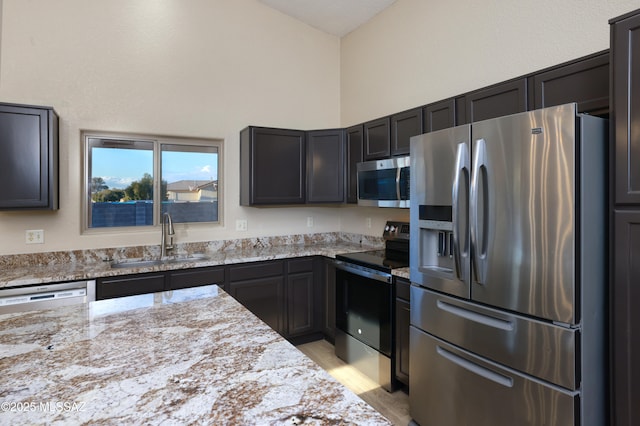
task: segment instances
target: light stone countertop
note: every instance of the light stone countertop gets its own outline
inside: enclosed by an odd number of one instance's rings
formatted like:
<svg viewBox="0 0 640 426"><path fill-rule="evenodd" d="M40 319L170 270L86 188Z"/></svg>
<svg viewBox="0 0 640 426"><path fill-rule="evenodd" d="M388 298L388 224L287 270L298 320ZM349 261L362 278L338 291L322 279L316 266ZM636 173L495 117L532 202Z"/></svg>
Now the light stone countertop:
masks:
<svg viewBox="0 0 640 426"><path fill-rule="evenodd" d="M234 424L329 424L386 425L388 421L218 287L214 285L181 290L106 300L48 310L0 315L0 401L3 412L0 416L0 424L214 424L219 425Z"/></svg>
<svg viewBox="0 0 640 426"><path fill-rule="evenodd" d="M208 258L178 263L168 263L155 266L115 268L111 267L111 261L134 258L143 259L158 259L157 246L145 247L130 247L119 249L105 249L6 256L0 256L0 288L74 281L131 274L223 265L318 255L333 258L337 254L379 249L385 244L381 238L356 235L312 234L314 235L274 237L269 238L186 244L179 248L178 255L203 254ZM393 274L406 275L401 269Z"/></svg>

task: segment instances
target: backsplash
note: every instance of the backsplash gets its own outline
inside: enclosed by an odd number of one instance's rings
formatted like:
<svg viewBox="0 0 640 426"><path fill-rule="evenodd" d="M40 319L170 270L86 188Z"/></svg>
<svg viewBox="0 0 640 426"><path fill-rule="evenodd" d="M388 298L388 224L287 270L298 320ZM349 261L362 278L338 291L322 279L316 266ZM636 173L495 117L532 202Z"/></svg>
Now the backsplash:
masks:
<svg viewBox="0 0 640 426"><path fill-rule="evenodd" d="M329 233L303 234L266 237L259 237L229 240L220 240L201 242L177 243L171 254L173 256L182 256L200 253L219 252L252 248L269 248L279 246L327 244L342 242L357 244L367 247L378 247L383 245L385 240L381 237L339 232L331 232ZM156 259L160 257L160 245L141 246L50 252L9 255L0 256L0 269L19 268L33 266L57 265L79 263L87 264L121 260L126 259Z"/></svg>

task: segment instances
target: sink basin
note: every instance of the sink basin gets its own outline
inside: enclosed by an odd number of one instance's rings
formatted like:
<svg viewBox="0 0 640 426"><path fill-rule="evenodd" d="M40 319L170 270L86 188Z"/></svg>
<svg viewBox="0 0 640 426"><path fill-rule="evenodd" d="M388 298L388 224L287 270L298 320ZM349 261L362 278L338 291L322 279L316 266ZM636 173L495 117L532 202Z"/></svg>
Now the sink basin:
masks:
<svg viewBox="0 0 640 426"><path fill-rule="evenodd" d="M116 261L111 263L111 268L126 268L143 267L147 267L159 265L166 263L160 260L122 260L120 261Z"/></svg>
<svg viewBox="0 0 640 426"><path fill-rule="evenodd" d="M148 267L166 264L185 263L207 260L208 256L201 254L192 254L194 255L184 256L168 257L162 260L158 259L147 260L141 259L128 259L111 262L111 268L137 268Z"/></svg>

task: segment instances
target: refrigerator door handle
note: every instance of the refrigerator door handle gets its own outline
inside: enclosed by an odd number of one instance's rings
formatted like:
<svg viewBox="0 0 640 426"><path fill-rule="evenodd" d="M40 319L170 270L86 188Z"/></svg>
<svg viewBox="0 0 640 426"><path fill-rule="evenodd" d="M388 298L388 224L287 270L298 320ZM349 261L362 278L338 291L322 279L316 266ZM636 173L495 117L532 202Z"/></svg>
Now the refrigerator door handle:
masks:
<svg viewBox="0 0 640 426"><path fill-rule="evenodd" d="M484 284L486 280L487 244L488 201L489 195L487 192L488 186L488 177L486 159L486 141L483 139L479 139L475 142L474 149L474 158L471 188L471 204L470 208L471 228L472 262L475 280L478 284Z"/></svg>
<svg viewBox="0 0 640 426"><path fill-rule="evenodd" d="M449 351L443 348L438 345L436 350L439 355L462 368L467 370L475 374L485 378L505 387L513 388L513 380L512 378L495 372L477 364Z"/></svg>
<svg viewBox="0 0 640 426"><path fill-rule="evenodd" d="M466 282L467 278L466 274L462 274L462 257L468 257L468 242L465 237L465 245L463 248L460 243L461 232L468 236L468 218L464 217L465 230L461 230L461 214L466 214L468 209L469 167L470 165L467 144L463 143L459 143L457 148L456 163L456 170L452 190L452 205L453 225L452 232L453 254L455 275L457 279ZM464 194L467 198L464 202L464 206L460 207L460 191L462 186L464 190Z"/></svg>

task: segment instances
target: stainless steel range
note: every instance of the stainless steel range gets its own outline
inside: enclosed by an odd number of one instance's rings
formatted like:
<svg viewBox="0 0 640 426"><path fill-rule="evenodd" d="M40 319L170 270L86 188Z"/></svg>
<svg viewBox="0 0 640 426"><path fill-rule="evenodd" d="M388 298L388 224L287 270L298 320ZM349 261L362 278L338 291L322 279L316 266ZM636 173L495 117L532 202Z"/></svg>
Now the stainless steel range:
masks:
<svg viewBox="0 0 640 426"><path fill-rule="evenodd" d="M383 235L385 242L385 249L336 255L336 327L335 352L337 356L358 369L381 385L386 391L393 391L395 387L394 371L395 363L393 347L394 337L394 292L392 270L409 266L409 224L405 222L387 222Z"/></svg>

